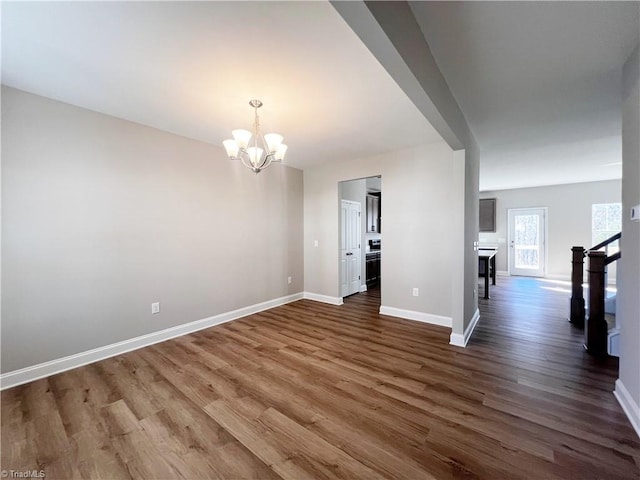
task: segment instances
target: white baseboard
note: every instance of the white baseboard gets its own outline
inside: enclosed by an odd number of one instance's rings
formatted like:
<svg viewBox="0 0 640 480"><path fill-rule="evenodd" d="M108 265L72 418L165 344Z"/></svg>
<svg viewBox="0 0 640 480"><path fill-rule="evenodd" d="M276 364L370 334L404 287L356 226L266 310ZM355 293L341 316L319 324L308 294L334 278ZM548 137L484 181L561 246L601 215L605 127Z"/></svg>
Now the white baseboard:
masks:
<svg viewBox="0 0 640 480"><path fill-rule="evenodd" d="M450 344L456 346L465 348L480 318L480 313L477 308L469 324L465 330L463 334L456 333L452 333L450 337Z"/></svg>
<svg viewBox="0 0 640 480"><path fill-rule="evenodd" d="M639 437L640 437L640 407L634 400L620 379L617 379L615 383L615 389L613 393Z"/></svg>
<svg viewBox="0 0 640 480"><path fill-rule="evenodd" d="M496 270L496 276L509 276L509 272L508 271L504 271Z"/></svg>
<svg viewBox="0 0 640 480"><path fill-rule="evenodd" d="M112 344L17 370L0 375L0 390L6 389L27 383L111 357L164 341L191 333L289 303L302 299L303 293L297 293L245 307L206 318L140 336Z"/></svg>
<svg viewBox="0 0 640 480"><path fill-rule="evenodd" d="M408 310L401 309L387 306L380 306L379 313L381 314L417 321L434 325L442 326L451 328L452 324L452 319L448 317Z"/></svg>
<svg viewBox="0 0 640 480"><path fill-rule="evenodd" d="M360 290L361 294L362 292L366 292L368 289L367 285L365 284L364 284L360 286Z"/></svg>
<svg viewBox="0 0 640 480"><path fill-rule="evenodd" d="M303 298L333 305L343 305L343 301L342 297L335 297L309 292L303 292Z"/></svg>

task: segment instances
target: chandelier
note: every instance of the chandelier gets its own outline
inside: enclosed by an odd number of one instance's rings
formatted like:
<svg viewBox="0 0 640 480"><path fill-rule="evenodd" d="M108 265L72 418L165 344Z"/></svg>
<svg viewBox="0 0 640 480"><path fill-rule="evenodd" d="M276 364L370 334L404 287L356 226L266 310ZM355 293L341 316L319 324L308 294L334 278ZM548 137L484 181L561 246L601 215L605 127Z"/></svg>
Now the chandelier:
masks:
<svg viewBox="0 0 640 480"><path fill-rule="evenodd" d="M258 109L263 105L261 101L253 99L249 103L254 109L254 119L253 132L241 129L232 130L233 139L228 139L223 142L227 154L231 160L240 160L244 166L252 170L256 174L268 167L274 162L282 162L287 149L286 145L282 143L283 137L275 133L270 133L263 136L260 132L260 126L258 113Z"/></svg>

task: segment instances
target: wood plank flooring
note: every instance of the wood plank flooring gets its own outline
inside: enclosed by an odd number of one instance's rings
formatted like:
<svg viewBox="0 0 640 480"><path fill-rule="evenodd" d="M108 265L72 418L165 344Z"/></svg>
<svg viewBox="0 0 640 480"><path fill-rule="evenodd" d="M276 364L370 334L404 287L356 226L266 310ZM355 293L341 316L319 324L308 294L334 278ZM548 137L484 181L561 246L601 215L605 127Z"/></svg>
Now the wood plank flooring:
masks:
<svg viewBox="0 0 640 480"><path fill-rule="evenodd" d="M617 376L617 359L595 360L582 351L582 334L565 320L569 297L562 285L525 278L499 278L490 300L481 300L481 319L467 349L448 346L449 329L378 315L379 291L355 295L339 307L304 300L2 392L2 470L44 470L46 478L118 479L122 478L291 479L432 479L640 479L640 442L611 393Z"/></svg>

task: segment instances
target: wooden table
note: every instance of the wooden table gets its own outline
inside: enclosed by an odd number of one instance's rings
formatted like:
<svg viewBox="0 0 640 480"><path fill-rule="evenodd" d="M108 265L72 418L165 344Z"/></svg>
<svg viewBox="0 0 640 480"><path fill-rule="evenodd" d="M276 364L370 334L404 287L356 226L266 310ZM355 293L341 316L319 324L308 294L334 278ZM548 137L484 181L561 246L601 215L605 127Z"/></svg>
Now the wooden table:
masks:
<svg viewBox="0 0 640 480"><path fill-rule="evenodd" d="M489 300L489 277L491 276L493 285L497 284L496 283L496 278L495 257L497 253L497 249L478 249L478 254L479 262L484 262L484 298Z"/></svg>

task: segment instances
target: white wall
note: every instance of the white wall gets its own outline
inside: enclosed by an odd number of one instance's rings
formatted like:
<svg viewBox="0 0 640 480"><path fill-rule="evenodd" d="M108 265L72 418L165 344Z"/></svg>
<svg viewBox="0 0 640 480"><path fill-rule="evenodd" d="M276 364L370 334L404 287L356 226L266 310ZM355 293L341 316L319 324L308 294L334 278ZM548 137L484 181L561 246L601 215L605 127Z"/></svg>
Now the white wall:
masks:
<svg viewBox="0 0 640 480"><path fill-rule="evenodd" d="M384 188L384 200L381 205L384 222L381 295L382 305L421 313L452 317L452 303L461 303L460 291L452 292L452 262L461 255L455 246L456 225L463 225L463 166L460 159L455 160L452 150L443 142L416 148L317 168L304 171L304 219L305 291L335 297L339 297L339 251L338 246L339 220L336 202L339 197L338 182L363 177L381 175ZM421 295L413 298L411 289L418 287ZM314 240L318 240L318 247L314 247Z"/></svg>
<svg viewBox="0 0 640 480"><path fill-rule="evenodd" d="M508 247L507 210L513 208L548 207L547 225L548 229L547 267L547 277L570 279L571 271L571 246L592 247L591 218L592 204L621 202L621 180L610 180L608 181L583 183L496 191L481 192L480 198L496 198L496 233L481 232L478 237L482 243L498 243L498 252L496 260L497 271L508 271L507 259ZM615 280L615 271L610 269L610 278Z"/></svg>
<svg viewBox="0 0 640 480"><path fill-rule="evenodd" d="M294 293L303 291L302 214L302 171L277 165L257 175L227 158L221 148L9 88L2 88L2 372L7 372ZM150 303L161 301L161 314L150 315ZM286 284L288 275L294 277L291 285Z"/></svg>
<svg viewBox="0 0 640 480"><path fill-rule="evenodd" d="M636 430L640 436L640 222L631 222L629 217L630 207L640 204L640 51L638 46L625 64L623 72L624 89L623 106L623 170L622 191L623 217L621 248L622 257L619 263L617 309L616 313L621 329L620 339L621 349L619 368L619 382L616 386L616 393L626 407L628 416L635 424Z"/></svg>

